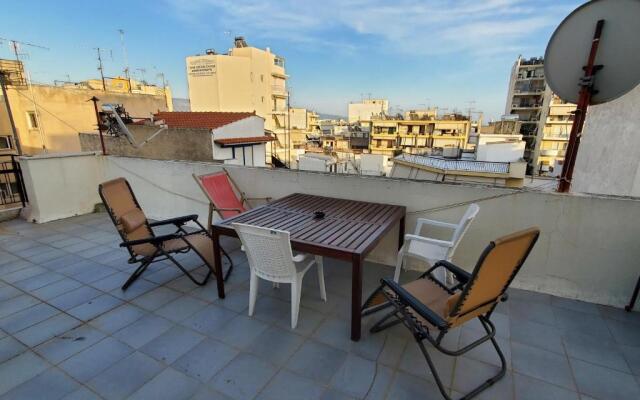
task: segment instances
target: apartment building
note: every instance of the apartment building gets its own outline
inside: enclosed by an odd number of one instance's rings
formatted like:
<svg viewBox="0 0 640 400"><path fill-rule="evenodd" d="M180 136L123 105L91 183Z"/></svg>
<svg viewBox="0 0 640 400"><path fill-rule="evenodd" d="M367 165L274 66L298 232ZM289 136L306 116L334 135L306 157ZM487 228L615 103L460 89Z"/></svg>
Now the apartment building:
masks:
<svg viewBox="0 0 640 400"><path fill-rule="evenodd" d="M81 147L78 135L82 132L97 131L97 122L93 103L89 101L93 96L99 99L98 104L123 104L132 116L144 118L158 111L171 111L171 88L164 89L149 85L148 93L130 93L123 91L102 90L102 87L94 88L87 82L69 82L59 86L43 84L28 84L23 64L14 60L0 60L0 71L5 75L7 97L21 149L24 155L34 155L46 152L79 152ZM0 147L8 145L17 148L9 122L9 117L4 97L0 99L3 105L0 110L0 126L0 137L10 137L10 139L1 139Z"/></svg>
<svg viewBox="0 0 640 400"><path fill-rule="evenodd" d="M285 72L284 59L271 52L269 48L264 49L248 46L243 37L236 37L232 48L225 54L219 54L210 49L203 55L190 56L186 58L187 77L191 111L246 112L254 112L265 119L265 129L274 133L276 138L272 156L277 158L283 163L289 166L288 151L290 140L287 120L288 98L286 83L288 76Z"/></svg>
<svg viewBox="0 0 640 400"><path fill-rule="evenodd" d="M370 124L370 140L369 149L371 154L380 154L392 157L399 153L421 154L433 151L433 149L441 149L452 147L461 149L465 148L470 132L470 121L461 115L448 115L438 119L431 119L427 120L421 119L371 119Z"/></svg>
<svg viewBox="0 0 640 400"><path fill-rule="evenodd" d="M350 124L355 123L367 124L375 117L379 118L384 115L388 114L389 104L388 100L384 99L365 99L360 102L353 102L348 105L348 121Z"/></svg>
<svg viewBox="0 0 640 400"><path fill-rule="evenodd" d="M524 156L528 163L530 174L557 174L561 168L565 150L568 144L568 138L573 118L572 113L575 109L575 105L564 102L554 95L546 83L544 75L544 61L542 57L526 59L519 56L512 68L505 110L505 114L517 116L520 123L520 132L527 144Z"/></svg>

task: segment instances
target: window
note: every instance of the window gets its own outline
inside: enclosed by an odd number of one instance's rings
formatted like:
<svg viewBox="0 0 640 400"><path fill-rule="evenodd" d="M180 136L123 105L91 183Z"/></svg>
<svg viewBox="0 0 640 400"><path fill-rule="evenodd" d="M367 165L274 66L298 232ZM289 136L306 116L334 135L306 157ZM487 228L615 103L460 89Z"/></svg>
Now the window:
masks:
<svg viewBox="0 0 640 400"><path fill-rule="evenodd" d="M261 102L264 103L264 96L261 97Z"/></svg>
<svg viewBox="0 0 640 400"><path fill-rule="evenodd" d="M11 137L7 136L0 136L0 150L2 150L11 149L12 147Z"/></svg>
<svg viewBox="0 0 640 400"><path fill-rule="evenodd" d="M38 129L38 120L35 111L27 111L27 120L29 128L30 129Z"/></svg>
<svg viewBox="0 0 640 400"><path fill-rule="evenodd" d="M263 82L264 82L264 76L262 73L260 76L260 81Z"/></svg>

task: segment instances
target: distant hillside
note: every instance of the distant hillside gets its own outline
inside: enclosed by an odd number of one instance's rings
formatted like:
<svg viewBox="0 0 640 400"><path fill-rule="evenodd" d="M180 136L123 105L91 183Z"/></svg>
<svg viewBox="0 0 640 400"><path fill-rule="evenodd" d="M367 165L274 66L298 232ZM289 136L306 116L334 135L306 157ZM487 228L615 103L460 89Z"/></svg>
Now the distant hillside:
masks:
<svg viewBox="0 0 640 400"><path fill-rule="evenodd" d="M346 116L336 115L332 114L318 113L320 119L332 119L337 120L342 119L346 120L347 118Z"/></svg>
<svg viewBox="0 0 640 400"><path fill-rule="evenodd" d="M190 103L189 99L176 98L172 98L173 102L174 111L186 112L190 111Z"/></svg>

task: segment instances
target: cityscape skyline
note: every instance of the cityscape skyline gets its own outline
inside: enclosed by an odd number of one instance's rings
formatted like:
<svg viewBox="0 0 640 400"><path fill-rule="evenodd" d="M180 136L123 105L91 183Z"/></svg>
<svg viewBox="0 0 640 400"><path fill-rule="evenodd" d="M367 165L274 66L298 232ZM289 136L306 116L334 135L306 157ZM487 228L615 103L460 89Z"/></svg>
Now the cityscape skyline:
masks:
<svg viewBox="0 0 640 400"><path fill-rule="evenodd" d="M369 96L389 99L392 113L402 109L436 106L466 113L469 107L484 112L485 118L497 118L503 113L510 69L516 56L541 56L553 29L580 1L544 2L533 5L517 0L496 0L482 3L434 1L404 1L392 7L376 1L324 2L322 8L296 2L246 2L241 5L226 1L200 0L186 4L176 1L166 1L156 4L113 2L107 12L98 4L51 3L32 1L10 4L5 7L1 37L39 44L51 50L22 47L24 61L35 82L66 80L78 81L98 76L95 47L104 48L103 59L106 76L122 74L124 63L118 29L124 29L130 69L134 78L160 84L159 71L164 74L177 98L188 98L184 57L204 52L208 47L223 53L232 46L233 35L244 35L251 46L266 48L285 58L287 71L290 75L291 105L311 108L323 114L347 115L347 103ZM6 42L1 44L0 58L13 58L13 53ZM69 23L61 26L62 14ZM33 23L22 24L29 17Z"/></svg>

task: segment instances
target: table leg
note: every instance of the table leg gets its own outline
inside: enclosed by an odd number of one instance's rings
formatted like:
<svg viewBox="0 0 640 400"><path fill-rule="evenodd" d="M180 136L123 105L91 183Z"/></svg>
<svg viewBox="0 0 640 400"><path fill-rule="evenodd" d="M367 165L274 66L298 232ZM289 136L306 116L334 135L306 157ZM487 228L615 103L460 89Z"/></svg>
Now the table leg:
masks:
<svg viewBox="0 0 640 400"><path fill-rule="evenodd" d="M215 272L218 294L218 298L225 299L224 286L223 271L221 257L221 249L219 241L219 235L215 230L212 232L213 248L214 256Z"/></svg>
<svg viewBox="0 0 640 400"><path fill-rule="evenodd" d="M398 245L398 249L399 249L403 246L404 242L405 226L405 216L403 215L399 222L399 232Z"/></svg>
<svg viewBox="0 0 640 400"><path fill-rule="evenodd" d="M351 340L355 341L359 341L361 336L361 318L362 296L362 272L364 260L360 255L353 255L352 260L352 294L351 327Z"/></svg>

